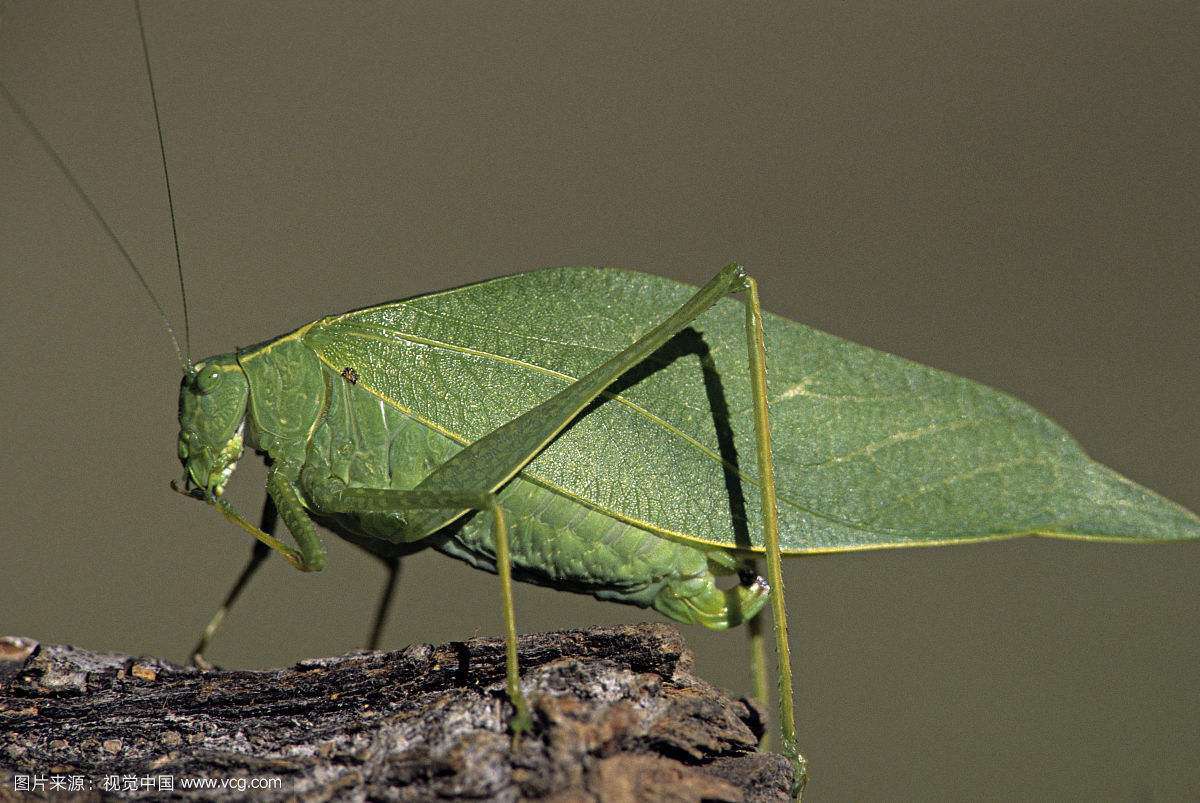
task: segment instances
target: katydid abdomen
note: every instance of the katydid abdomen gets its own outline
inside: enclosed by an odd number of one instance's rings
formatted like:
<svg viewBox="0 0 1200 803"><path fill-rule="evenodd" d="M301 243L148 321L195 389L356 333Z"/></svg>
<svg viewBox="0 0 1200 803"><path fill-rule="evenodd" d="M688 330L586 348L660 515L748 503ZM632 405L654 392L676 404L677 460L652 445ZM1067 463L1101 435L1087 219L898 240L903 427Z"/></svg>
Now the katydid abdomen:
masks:
<svg viewBox="0 0 1200 803"><path fill-rule="evenodd" d="M601 599L652 607L678 621L723 629L755 615L765 602L767 586L760 580L723 592L716 589L715 575L735 572L737 566L721 559L723 553L709 553L656 535L586 507L518 476L499 494L500 502L510 514L511 557L515 578L560 589L587 592ZM492 533L483 517L475 516L434 546L441 552L465 560L474 567L496 572Z"/></svg>

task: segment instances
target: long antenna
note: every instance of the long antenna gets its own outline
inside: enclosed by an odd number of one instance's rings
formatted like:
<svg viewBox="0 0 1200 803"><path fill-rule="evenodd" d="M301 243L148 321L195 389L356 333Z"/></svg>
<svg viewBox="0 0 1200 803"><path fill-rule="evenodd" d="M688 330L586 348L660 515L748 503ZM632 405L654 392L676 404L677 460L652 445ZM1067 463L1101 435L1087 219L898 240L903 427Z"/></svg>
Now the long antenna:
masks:
<svg viewBox="0 0 1200 803"><path fill-rule="evenodd" d="M141 7L141 0L135 0L135 7L146 68L159 143L164 178L168 201L177 266L177 270L184 315L185 344L189 368L191 366L190 349L190 324L179 242L165 147L147 41Z"/></svg>
<svg viewBox="0 0 1200 803"><path fill-rule="evenodd" d="M0 80L0 93L33 137L52 159L83 203L118 250L157 310L177 353L177 357L185 372L189 374L193 372L191 364L180 345L163 306L151 289L144 276L135 263L128 251L94 203L54 148L33 122L28 114L2 80ZM0 10L0 23L7 8L3 6Z"/></svg>

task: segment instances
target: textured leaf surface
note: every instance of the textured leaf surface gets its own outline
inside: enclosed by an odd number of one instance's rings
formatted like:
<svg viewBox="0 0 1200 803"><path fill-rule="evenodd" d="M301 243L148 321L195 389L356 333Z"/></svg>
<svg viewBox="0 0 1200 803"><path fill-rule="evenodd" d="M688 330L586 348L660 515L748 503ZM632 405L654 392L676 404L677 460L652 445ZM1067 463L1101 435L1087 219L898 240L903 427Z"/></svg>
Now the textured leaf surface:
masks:
<svg viewBox="0 0 1200 803"><path fill-rule="evenodd" d="M1200 520L1181 507L1092 461L1063 429L1016 399L982 385L767 314L768 377L783 548L790 554L943 543L1034 534L1067 537L1145 540L1200 538ZM469 443L549 397L630 343L688 299L695 289L657 276L607 269L556 267L348 313L316 324L304 338L334 370L353 366L363 387L462 443ZM618 383L530 464L522 475L612 515L666 534L723 545L759 545L759 504L742 302L727 298Z"/></svg>

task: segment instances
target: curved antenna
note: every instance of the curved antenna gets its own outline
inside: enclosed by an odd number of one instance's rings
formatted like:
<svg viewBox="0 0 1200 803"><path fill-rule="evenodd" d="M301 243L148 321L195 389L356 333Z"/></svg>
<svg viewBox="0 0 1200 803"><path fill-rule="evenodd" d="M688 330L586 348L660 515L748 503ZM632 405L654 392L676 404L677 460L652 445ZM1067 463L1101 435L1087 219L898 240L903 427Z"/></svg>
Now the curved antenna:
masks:
<svg viewBox="0 0 1200 803"><path fill-rule="evenodd" d="M192 362L190 355L190 324L178 234L164 141L147 42L142 13L141 0L135 0L135 8L155 119L160 149L164 180L166 188L177 265L177 269L184 316L185 346L190 374Z"/></svg>
<svg viewBox="0 0 1200 803"><path fill-rule="evenodd" d="M102 229L114 244L154 305L174 346L179 361L186 374L194 373L189 357L186 357L163 306L151 289L144 276L135 263L128 251L94 203L54 148L33 122L29 115L8 88L4 82L0 79L0 93L13 111L25 126L35 140L51 158ZM7 8L0 6L0 23Z"/></svg>

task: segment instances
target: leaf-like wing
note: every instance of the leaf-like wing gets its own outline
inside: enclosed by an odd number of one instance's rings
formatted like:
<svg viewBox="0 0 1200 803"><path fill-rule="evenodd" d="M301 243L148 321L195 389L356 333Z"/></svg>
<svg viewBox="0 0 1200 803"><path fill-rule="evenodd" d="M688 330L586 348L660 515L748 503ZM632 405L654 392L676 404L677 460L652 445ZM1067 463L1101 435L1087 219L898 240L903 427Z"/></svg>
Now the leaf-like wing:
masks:
<svg viewBox="0 0 1200 803"><path fill-rule="evenodd" d="M765 319L769 388L783 549L792 554L948 543L1028 534L1122 540L1200 539L1200 518L1090 459L1063 429L1010 395L768 314ZM361 386L461 443L469 443L536 405L625 347L687 300L696 288L651 275L608 269L555 267L347 313L315 324L304 339L336 371L353 366ZM522 472L523 476L602 511L663 534L713 544L759 548L759 504L742 303L727 297L607 392Z"/></svg>

